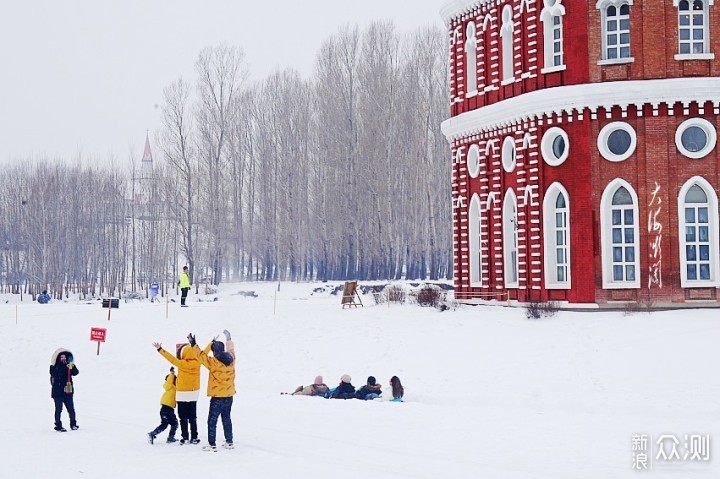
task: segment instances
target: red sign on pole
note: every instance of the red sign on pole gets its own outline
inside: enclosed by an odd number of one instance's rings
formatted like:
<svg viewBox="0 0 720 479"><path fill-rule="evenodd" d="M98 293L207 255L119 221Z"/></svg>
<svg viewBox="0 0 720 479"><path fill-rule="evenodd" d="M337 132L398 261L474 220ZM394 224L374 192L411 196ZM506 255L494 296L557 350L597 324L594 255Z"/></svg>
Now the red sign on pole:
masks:
<svg viewBox="0 0 720 479"><path fill-rule="evenodd" d="M91 328L91 341L105 342L106 338L106 332L107 330L103 328Z"/></svg>

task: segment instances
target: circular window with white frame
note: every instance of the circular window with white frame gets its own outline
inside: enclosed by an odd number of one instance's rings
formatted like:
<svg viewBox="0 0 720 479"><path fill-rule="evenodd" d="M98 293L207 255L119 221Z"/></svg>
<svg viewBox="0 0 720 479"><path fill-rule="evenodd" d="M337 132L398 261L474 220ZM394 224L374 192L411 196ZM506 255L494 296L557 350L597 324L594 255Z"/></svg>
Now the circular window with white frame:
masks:
<svg viewBox="0 0 720 479"><path fill-rule="evenodd" d="M544 133L541 143L541 151L544 161L551 166L558 166L565 162L569 154L569 139L567 133L562 129L558 127L552 127Z"/></svg>
<svg viewBox="0 0 720 479"><path fill-rule="evenodd" d="M677 129L675 137L676 146L681 153L685 156L692 159L699 159L705 157L715 148L717 139L717 132L710 122L701 118L692 118L683 122Z"/></svg>
<svg viewBox="0 0 720 479"><path fill-rule="evenodd" d="M480 156L478 144L474 144L470 146L467 156L467 164L468 174L473 178L478 178L480 171Z"/></svg>
<svg viewBox="0 0 720 479"><path fill-rule="evenodd" d="M637 136L634 128L626 122L611 122L602 128L598 136L597 145L602 156L607 160L613 162L620 162L626 160L635 152L637 144Z"/></svg>
<svg viewBox="0 0 720 479"><path fill-rule="evenodd" d="M504 139L502 150L502 161L503 167L506 172L511 173L514 171L516 164L516 149L515 140L513 136L509 136Z"/></svg>

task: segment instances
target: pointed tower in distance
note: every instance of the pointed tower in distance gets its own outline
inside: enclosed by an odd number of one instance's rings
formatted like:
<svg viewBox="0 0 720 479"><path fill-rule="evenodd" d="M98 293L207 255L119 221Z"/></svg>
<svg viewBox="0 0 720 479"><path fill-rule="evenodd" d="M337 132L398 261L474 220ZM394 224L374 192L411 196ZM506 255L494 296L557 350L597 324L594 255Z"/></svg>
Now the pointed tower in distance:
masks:
<svg viewBox="0 0 720 479"><path fill-rule="evenodd" d="M151 180L153 177L153 161L151 149L149 141L149 132L146 132L146 139L144 151L143 156L141 161L141 165L139 179L142 180Z"/></svg>

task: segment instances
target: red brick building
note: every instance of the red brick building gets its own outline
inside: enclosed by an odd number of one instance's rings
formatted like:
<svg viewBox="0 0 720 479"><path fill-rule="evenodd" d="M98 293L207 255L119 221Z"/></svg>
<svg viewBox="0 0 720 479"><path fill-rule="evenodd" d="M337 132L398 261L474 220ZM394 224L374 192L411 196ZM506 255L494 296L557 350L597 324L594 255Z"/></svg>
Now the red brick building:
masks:
<svg viewBox="0 0 720 479"><path fill-rule="evenodd" d="M711 0L453 0L442 11L450 36L450 74L451 118L441 125L453 152L453 186L455 281L457 298L510 299L521 302L554 300L571 304L610 304L629 301L682 304L719 301L720 274L719 159L716 143L720 111L720 35L720 5Z"/></svg>

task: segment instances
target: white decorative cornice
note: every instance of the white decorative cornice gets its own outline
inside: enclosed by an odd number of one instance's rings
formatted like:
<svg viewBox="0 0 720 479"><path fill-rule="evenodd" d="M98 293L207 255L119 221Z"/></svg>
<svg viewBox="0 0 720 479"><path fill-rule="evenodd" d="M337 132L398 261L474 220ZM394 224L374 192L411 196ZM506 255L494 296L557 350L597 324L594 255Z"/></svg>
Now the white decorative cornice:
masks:
<svg viewBox="0 0 720 479"><path fill-rule="evenodd" d="M442 130L449 141L527 119L573 112L583 112L586 108L595 113L598 108L610 109L615 106L620 106L624 111L630 105L641 107L646 104L652 104L654 108L663 103L671 106L678 102L685 104L712 102L717 106L719 101L720 77L688 78L624 81L574 85L544 89L528 93L460 114L442 123Z"/></svg>
<svg viewBox="0 0 720 479"><path fill-rule="evenodd" d="M493 0L450 0L441 8L440 13L446 24L450 24L451 20L463 14L471 11L476 7Z"/></svg>

